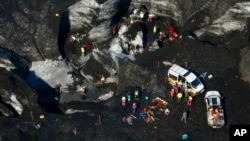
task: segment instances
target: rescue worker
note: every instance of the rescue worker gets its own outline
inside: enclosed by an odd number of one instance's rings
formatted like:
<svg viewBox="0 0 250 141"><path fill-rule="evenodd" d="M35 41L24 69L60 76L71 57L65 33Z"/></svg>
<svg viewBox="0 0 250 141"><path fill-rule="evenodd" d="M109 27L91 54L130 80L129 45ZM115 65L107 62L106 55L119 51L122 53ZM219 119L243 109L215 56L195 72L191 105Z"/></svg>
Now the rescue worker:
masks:
<svg viewBox="0 0 250 141"><path fill-rule="evenodd" d="M140 17L143 21L144 18L144 14L146 14L142 11L140 11Z"/></svg>
<svg viewBox="0 0 250 141"><path fill-rule="evenodd" d="M126 118L128 117L124 116L122 119L122 122L126 122Z"/></svg>
<svg viewBox="0 0 250 141"><path fill-rule="evenodd" d="M83 46L85 49L89 47L91 45L88 43L84 43Z"/></svg>
<svg viewBox="0 0 250 141"><path fill-rule="evenodd" d="M89 43L84 43L81 48L82 55L83 57L86 53L86 49L90 46Z"/></svg>
<svg viewBox="0 0 250 141"><path fill-rule="evenodd" d="M127 97L128 102L132 101L131 100L131 98L132 94L130 90L129 90L126 95Z"/></svg>
<svg viewBox="0 0 250 141"><path fill-rule="evenodd" d="M167 107L164 112L166 114L164 115L169 115L170 113L170 111Z"/></svg>
<svg viewBox="0 0 250 141"><path fill-rule="evenodd" d="M148 112L146 120L147 123L151 122L152 117Z"/></svg>
<svg viewBox="0 0 250 141"><path fill-rule="evenodd" d="M122 102L122 106L125 106L126 104L126 97L124 96L123 95L121 100Z"/></svg>
<svg viewBox="0 0 250 141"><path fill-rule="evenodd" d="M75 36L73 35L70 36L70 40L71 42L75 42L79 43L80 40Z"/></svg>
<svg viewBox="0 0 250 141"><path fill-rule="evenodd" d="M159 35L159 40L162 41L163 41L164 35L163 31L162 33L161 31Z"/></svg>
<svg viewBox="0 0 250 141"><path fill-rule="evenodd" d="M178 36L176 31L175 31L174 27L170 25L169 29L168 33L169 31L169 36L176 37Z"/></svg>
<svg viewBox="0 0 250 141"><path fill-rule="evenodd" d="M182 122L183 120L186 125L187 117L187 112L185 112L187 111L183 112L181 120Z"/></svg>
<svg viewBox="0 0 250 141"><path fill-rule="evenodd" d="M81 47L81 50L82 56L85 56L85 48L83 47Z"/></svg>
<svg viewBox="0 0 250 141"><path fill-rule="evenodd" d="M133 114L135 113L137 108L137 104L135 103L132 104Z"/></svg>
<svg viewBox="0 0 250 141"><path fill-rule="evenodd" d="M177 94L177 102L180 102L183 96L184 95L180 92L178 93Z"/></svg>
<svg viewBox="0 0 250 141"><path fill-rule="evenodd" d="M213 115L217 115L218 114L218 110L213 108L210 108L209 110L212 116Z"/></svg>
<svg viewBox="0 0 250 141"><path fill-rule="evenodd" d="M154 16L153 14L148 14L148 22L152 22L152 20Z"/></svg>
<svg viewBox="0 0 250 141"><path fill-rule="evenodd" d="M188 96L187 101L187 105L190 106L191 106L193 98L192 96Z"/></svg>
<svg viewBox="0 0 250 141"><path fill-rule="evenodd" d="M112 35L115 36L116 36L118 31L117 26L113 26L112 29Z"/></svg>
<svg viewBox="0 0 250 141"><path fill-rule="evenodd" d="M54 89L57 93L61 93L61 88L60 90L61 84L56 84L54 85Z"/></svg>
<svg viewBox="0 0 250 141"><path fill-rule="evenodd" d="M119 81L118 78L115 82L116 86L119 86Z"/></svg>
<svg viewBox="0 0 250 141"><path fill-rule="evenodd" d="M153 29L153 33L158 33L159 31L159 26L158 25L154 25Z"/></svg>
<svg viewBox="0 0 250 141"><path fill-rule="evenodd" d="M134 91L134 95L135 99L138 99L139 97L139 91L137 89Z"/></svg>
<svg viewBox="0 0 250 141"><path fill-rule="evenodd" d="M170 95L172 99L174 99L175 93L175 89L173 87L170 91Z"/></svg>
<svg viewBox="0 0 250 141"><path fill-rule="evenodd" d="M144 106L143 111L142 110L139 114L139 119L143 119L141 118L145 119L147 117L149 109L146 107L145 108Z"/></svg>
<svg viewBox="0 0 250 141"><path fill-rule="evenodd" d="M174 86L173 87L175 91L175 93L178 93L179 91L179 86L177 82L176 82Z"/></svg>
<svg viewBox="0 0 250 141"><path fill-rule="evenodd" d="M104 84L106 80L104 79L106 79L104 75L102 75L101 78L101 82L104 86Z"/></svg>
<svg viewBox="0 0 250 141"><path fill-rule="evenodd" d="M80 89L80 93L83 99L84 98L86 97L85 91L86 91L85 87L81 87Z"/></svg>
<svg viewBox="0 0 250 141"><path fill-rule="evenodd" d="M131 116L129 116L126 118L126 122L130 125L134 124L133 123L133 117Z"/></svg>

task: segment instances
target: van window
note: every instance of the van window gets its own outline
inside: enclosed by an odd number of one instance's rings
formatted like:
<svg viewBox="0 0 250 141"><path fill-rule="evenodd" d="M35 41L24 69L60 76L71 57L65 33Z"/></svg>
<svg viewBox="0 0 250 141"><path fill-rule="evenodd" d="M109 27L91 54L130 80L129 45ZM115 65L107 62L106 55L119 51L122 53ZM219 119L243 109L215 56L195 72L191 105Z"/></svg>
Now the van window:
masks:
<svg viewBox="0 0 250 141"><path fill-rule="evenodd" d="M173 75L169 74L169 77L172 79L177 80L177 77Z"/></svg>
<svg viewBox="0 0 250 141"><path fill-rule="evenodd" d="M196 79L192 82L191 83L192 87L195 88L201 83L199 80L200 79Z"/></svg>

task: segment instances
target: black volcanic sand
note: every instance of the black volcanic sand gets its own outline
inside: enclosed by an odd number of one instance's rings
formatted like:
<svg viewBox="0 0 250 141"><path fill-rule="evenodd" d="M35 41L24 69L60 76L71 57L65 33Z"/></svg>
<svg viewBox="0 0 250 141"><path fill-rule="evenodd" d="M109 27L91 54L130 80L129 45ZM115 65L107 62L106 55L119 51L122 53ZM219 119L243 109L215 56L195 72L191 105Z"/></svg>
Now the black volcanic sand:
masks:
<svg viewBox="0 0 250 141"><path fill-rule="evenodd" d="M151 123L147 123L143 120L135 119L133 126L121 122L121 117L130 115L132 111L132 102L128 103L126 107L121 107L121 96L126 94L127 90L123 90L119 92L110 100L98 104L90 103L73 102L63 105L58 105L62 109L67 109L71 108L79 110L89 110L82 113L77 113L69 115L48 112L44 111L45 119L37 122L41 124L41 128L37 129L32 126L32 123L23 121L20 119L8 119L1 117L1 121L6 125L15 125L2 136L2 140L26 140L42 141L46 140L65 141L99 141L107 140L142 141L167 140L172 141L181 140L181 136L184 132L189 134L189 140L198 141L229 141L229 126L232 124L249 124L250 120L250 104L249 99L250 85L238 79L240 76L238 71L239 57L239 50L249 44L241 32L237 32L226 37L228 43L222 43L216 47L211 45L194 40L185 37L180 40L176 40L172 43L164 43L164 47L154 52L145 52L137 57L137 61L135 63L153 72L157 73L159 85L166 86L166 94L161 94L162 98L169 102L167 106L171 112L169 116L158 114L157 108L154 115L159 119ZM225 127L218 129L213 129L208 127L206 119L206 109L204 99L204 94L195 97L192 107L187 107L184 99L180 104L170 98L167 93L170 89L170 85L165 82L166 73L169 67L160 64L159 69L157 63L163 61L170 61L185 66L185 61L188 68L199 74L206 72L213 75L213 79L205 79L204 82L207 90L219 90L224 98L223 105L225 109L226 123ZM136 117L144 106L154 105L150 101L146 101L143 97L148 96L153 99L158 94L148 92L146 88L142 93L140 100L135 102L140 103L139 108L135 115ZM186 124L180 121L182 114L185 110L190 110L189 118ZM151 23L146 23L151 33L153 24L159 22L159 23L165 20L161 20ZM101 118L101 125L97 125L99 114ZM217 39L217 43L219 44L220 39ZM72 133L75 128L76 134ZM127 88L133 90L133 87ZM21 124L15 124L16 121Z"/></svg>

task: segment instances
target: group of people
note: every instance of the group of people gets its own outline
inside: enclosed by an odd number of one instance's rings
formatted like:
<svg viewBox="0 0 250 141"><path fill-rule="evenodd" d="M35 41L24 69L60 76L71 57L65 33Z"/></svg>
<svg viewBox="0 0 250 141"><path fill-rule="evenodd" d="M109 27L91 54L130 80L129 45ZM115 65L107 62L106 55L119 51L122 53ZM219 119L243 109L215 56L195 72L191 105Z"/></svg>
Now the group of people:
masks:
<svg viewBox="0 0 250 141"><path fill-rule="evenodd" d="M219 115L219 114L221 111L221 109L219 109L211 107L210 109L209 107L210 116L209 118L212 122L216 123L218 119Z"/></svg>
<svg viewBox="0 0 250 141"><path fill-rule="evenodd" d="M177 101L177 102L181 102L181 101L183 97L183 93L185 93L185 95L186 101L188 106L191 106L193 101L193 97L188 93L187 92L183 92L179 89L181 88L177 86L179 85L177 85L173 86L173 88L169 91L169 95L170 95L172 99L174 99L176 95Z"/></svg>
<svg viewBox="0 0 250 141"><path fill-rule="evenodd" d="M77 43L82 43L80 42L84 40L83 39L88 35L86 34L80 34L78 33L74 35L71 35L69 39L71 43L72 42ZM81 52L81 55L84 56L85 56L87 48L89 48L91 44L87 42L86 42L82 44L80 48Z"/></svg>

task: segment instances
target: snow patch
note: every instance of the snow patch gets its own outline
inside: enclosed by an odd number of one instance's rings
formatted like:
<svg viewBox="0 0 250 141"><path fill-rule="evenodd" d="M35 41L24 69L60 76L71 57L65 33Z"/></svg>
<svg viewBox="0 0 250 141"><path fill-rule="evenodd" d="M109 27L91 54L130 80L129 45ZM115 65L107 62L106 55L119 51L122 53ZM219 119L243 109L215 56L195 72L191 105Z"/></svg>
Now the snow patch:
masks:
<svg viewBox="0 0 250 141"><path fill-rule="evenodd" d="M117 8L116 10L115 5L119 0L109 0L107 1L103 4L102 4L99 15L97 19L100 20L110 20L111 16L115 14L117 12Z"/></svg>
<svg viewBox="0 0 250 141"><path fill-rule="evenodd" d="M27 80L32 86L36 88L37 87L39 88L41 83L40 83L36 81L41 81L38 79L41 79L46 82L46 83L52 87L54 87L55 83L60 83L62 88L66 88L69 85L73 83L73 80L69 74L67 73L71 71L69 67L62 61L55 61L48 59L44 60L46 61L40 61L32 62L32 66L31 66L29 75L28 76L28 80ZM36 74L33 74L34 73Z"/></svg>
<svg viewBox="0 0 250 141"><path fill-rule="evenodd" d="M115 38L111 41L109 51L111 54L112 55L118 57L122 59L125 58L129 58L131 60L135 60L135 57L132 55L127 55L122 52L123 51L121 45L120 38Z"/></svg>
<svg viewBox="0 0 250 141"><path fill-rule="evenodd" d="M223 35L223 34L238 30L243 30L245 25L246 25L246 19L250 17L250 2L244 2L240 3L237 3L226 12L225 15L224 15L216 20L210 25L204 28L202 28L199 30L195 31L196 36L200 36L206 32L210 32L215 34L219 36Z"/></svg>
<svg viewBox="0 0 250 141"><path fill-rule="evenodd" d="M119 30L118 33L119 37L120 36L128 31L128 26L124 25L122 25Z"/></svg>
<svg viewBox="0 0 250 141"><path fill-rule="evenodd" d="M69 12L69 17L72 30L73 29L80 29L84 26L87 27L91 26L92 19L93 17L89 15L97 15L97 11L95 10L99 9L99 4L94 0L81 0L68 8Z"/></svg>
<svg viewBox="0 0 250 141"><path fill-rule="evenodd" d="M108 26L108 22L106 21L97 26L92 28L88 33L89 36L87 37L92 40L96 40L96 42L100 42L108 40L110 36L110 32L111 32L109 27Z"/></svg>
<svg viewBox="0 0 250 141"><path fill-rule="evenodd" d="M65 114L71 114L78 113L82 113L89 112L89 110L79 110L71 109L67 109L65 112Z"/></svg>
<svg viewBox="0 0 250 141"><path fill-rule="evenodd" d="M131 43L135 46L140 45L138 46L143 46L143 42L142 38L143 34L142 31L138 31L140 32L137 32L137 34L134 40L131 41Z"/></svg>
<svg viewBox="0 0 250 141"><path fill-rule="evenodd" d="M0 67L3 68L4 68L9 71L12 69L15 69L16 68L8 58L7 55L2 55L4 56L0 56L4 58L0 58Z"/></svg>
<svg viewBox="0 0 250 141"><path fill-rule="evenodd" d="M12 101L7 101L6 103L10 104L16 111L19 115L21 115L23 111L23 107L18 100L17 101L16 95L12 94L10 97L10 100Z"/></svg>

